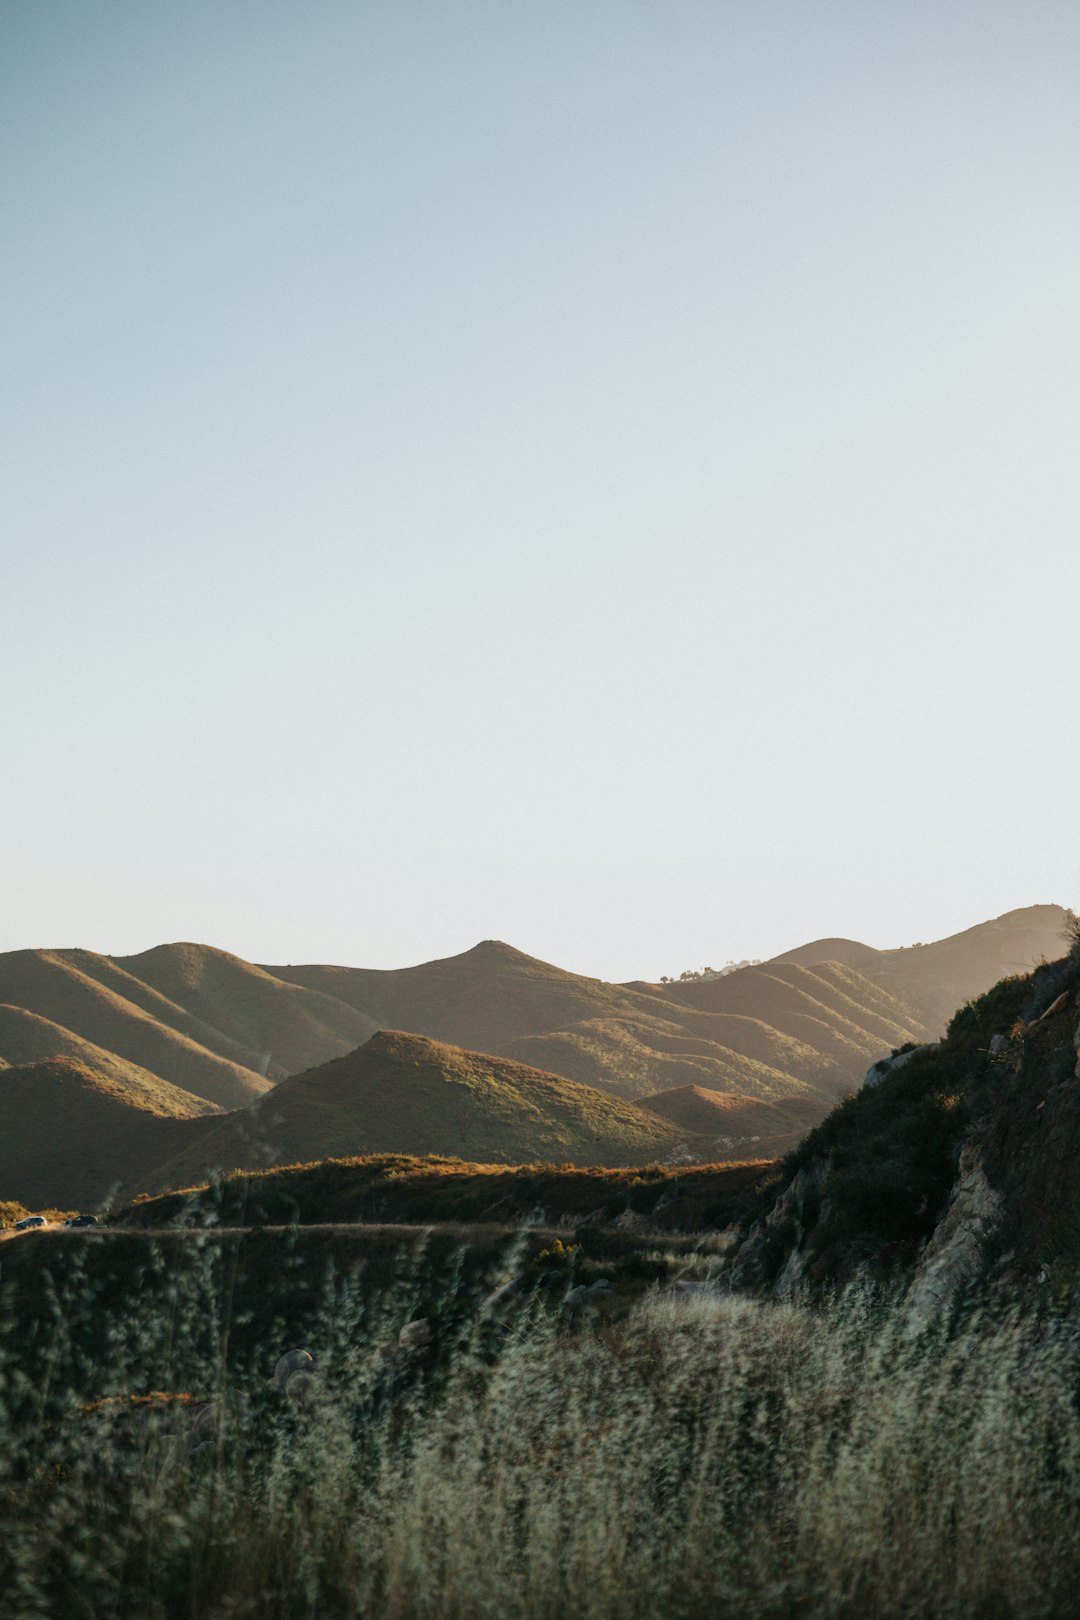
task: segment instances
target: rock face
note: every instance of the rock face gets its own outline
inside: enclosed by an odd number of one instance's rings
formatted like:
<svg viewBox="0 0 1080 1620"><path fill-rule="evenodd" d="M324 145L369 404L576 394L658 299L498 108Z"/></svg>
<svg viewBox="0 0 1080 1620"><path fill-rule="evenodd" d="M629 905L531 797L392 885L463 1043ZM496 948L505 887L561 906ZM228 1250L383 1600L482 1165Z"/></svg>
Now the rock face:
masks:
<svg viewBox="0 0 1080 1620"><path fill-rule="evenodd" d="M969 1143L961 1152L957 1184L948 1208L921 1257L908 1297L908 1309L914 1322L921 1322L951 1301L963 1286L978 1277L983 1267L985 1255L1003 1215L1002 1195L989 1184L978 1149Z"/></svg>
<svg viewBox="0 0 1080 1620"><path fill-rule="evenodd" d="M937 1051L941 1043L926 1043L879 1060L869 1068L863 1082L864 1088L873 1087L904 1067L917 1055Z"/></svg>
<svg viewBox="0 0 1080 1620"><path fill-rule="evenodd" d="M821 1182L828 1168L824 1162L816 1162L799 1170L780 1196L764 1221L756 1221L733 1257L726 1285L733 1291L761 1291L767 1289L779 1297L790 1294L802 1279L806 1262L802 1240L810 1224L810 1211L817 1207ZM775 1279L770 1279L771 1257L780 1244L788 1249L784 1263Z"/></svg>

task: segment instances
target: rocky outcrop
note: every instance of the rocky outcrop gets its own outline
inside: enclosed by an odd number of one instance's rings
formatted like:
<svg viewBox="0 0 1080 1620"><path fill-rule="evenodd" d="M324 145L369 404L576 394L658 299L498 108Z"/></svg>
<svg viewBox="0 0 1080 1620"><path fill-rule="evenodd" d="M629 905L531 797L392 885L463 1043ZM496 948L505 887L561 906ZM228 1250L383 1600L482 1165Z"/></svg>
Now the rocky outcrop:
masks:
<svg viewBox="0 0 1080 1620"><path fill-rule="evenodd" d="M734 1255L726 1281L727 1288L732 1291L770 1292L779 1297L790 1294L803 1278L806 1262L802 1239L816 1219L820 1200L820 1188L828 1167L822 1160L800 1169L784 1190L765 1219L755 1222Z"/></svg>
<svg viewBox="0 0 1080 1620"><path fill-rule="evenodd" d="M1003 1212L1003 1197L988 1181L978 1148L969 1143L961 1152L957 1183L949 1206L920 1259L908 1296L908 1307L913 1323L920 1323L951 1302L964 1287L979 1276Z"/></svg>
<svg viewBox="0 0 1080 1620"><path fill-rule="evenodd" d="M924 1044L900 1051L878 1061L869 1068L863 1082L864 1089L875 1086L904 1067L916 1056L938 1050L940 1042Z"/></svg>

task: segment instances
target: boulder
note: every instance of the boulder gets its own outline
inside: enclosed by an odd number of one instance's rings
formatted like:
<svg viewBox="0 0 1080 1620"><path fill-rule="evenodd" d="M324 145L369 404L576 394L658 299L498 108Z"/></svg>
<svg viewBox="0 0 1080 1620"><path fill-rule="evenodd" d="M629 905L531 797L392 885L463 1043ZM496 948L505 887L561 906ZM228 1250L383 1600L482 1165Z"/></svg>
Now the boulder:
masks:
<svg viewBox="0 0 1080 1620"><path fill-rule="evenodd" d="M941 1043L935 1042L921 1045L889 1056L879 1060L869 1068L863 1082L864 1088L875 1086L904 1067L916 1056L938 1050Z"/></svg>

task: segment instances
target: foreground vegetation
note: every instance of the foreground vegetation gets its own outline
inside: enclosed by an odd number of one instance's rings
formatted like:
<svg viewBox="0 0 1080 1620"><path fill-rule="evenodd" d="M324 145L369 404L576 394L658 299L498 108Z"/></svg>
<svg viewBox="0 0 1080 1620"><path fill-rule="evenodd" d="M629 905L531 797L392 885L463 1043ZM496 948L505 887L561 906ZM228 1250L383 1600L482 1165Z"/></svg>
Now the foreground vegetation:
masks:
<svg viewBox="0 0 1080 1620"><path fill-rule="evenodd" d="M176 1232L168 1236L17 1240L23 1269L36 1253L37 1289L7 1283L0 1297L0 1580L5 1616L169 1620L199 1616L521 1620L819 1616L1071 1616L1080 1566L1080 1418L1076 1398L1080 1328L1061 1318L979 1317L913 1330L900 1304L855 1289L825 1309L725 1298L711 1288L716 1263L705 1248L655 1255L654 1271L630 1291L617 1263L536 1234L412 1234L399 1226L345 1265L326 1232L294 1233L301 1281L243 1286L255 1263L235 1236ZM301 1401L266 1387L280 1353L303 1344L317 1357ZM122 1244L127 1292L90 1257ZM583 1278L613 1285L572 1308Z"/></svg>

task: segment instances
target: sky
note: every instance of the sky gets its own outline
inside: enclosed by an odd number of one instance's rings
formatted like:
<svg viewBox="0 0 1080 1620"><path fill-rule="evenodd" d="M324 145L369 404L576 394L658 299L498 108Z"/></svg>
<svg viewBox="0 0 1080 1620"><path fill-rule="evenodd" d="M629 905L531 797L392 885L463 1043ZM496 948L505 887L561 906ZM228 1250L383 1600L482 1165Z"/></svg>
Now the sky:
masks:
<svg viewBox="0 0 1080 1620"><path fill-rule="evenodd" d="M1080 578L1080 10L1071 2L769 0L305 1L8 0L0 10L0 692L2 714L0 949L65 945L126 954L169 939L203 940L257 961L397 966L458 952L487 937L601 978L658 977L839 933L885 947L938 937L1023 904L1080 902L1076 649Z"/></svg>

